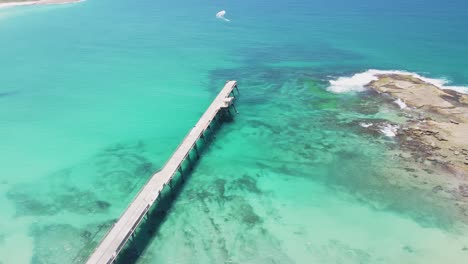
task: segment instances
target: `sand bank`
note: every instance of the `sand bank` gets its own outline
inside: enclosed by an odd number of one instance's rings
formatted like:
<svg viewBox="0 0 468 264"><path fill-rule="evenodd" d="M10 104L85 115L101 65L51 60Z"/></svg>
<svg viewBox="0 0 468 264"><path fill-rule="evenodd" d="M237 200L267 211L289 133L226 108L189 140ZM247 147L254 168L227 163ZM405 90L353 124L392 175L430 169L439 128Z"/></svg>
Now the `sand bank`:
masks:
<svg viewBox="0 0 468 264"><path fill-rule="evenodd" d="M45 0L25 1L12 1L6 0L8 1L0 1L0 8L4 8L17 6L32 5L38 5L57 4L63 4L80 2L83 0Z"/></svg>

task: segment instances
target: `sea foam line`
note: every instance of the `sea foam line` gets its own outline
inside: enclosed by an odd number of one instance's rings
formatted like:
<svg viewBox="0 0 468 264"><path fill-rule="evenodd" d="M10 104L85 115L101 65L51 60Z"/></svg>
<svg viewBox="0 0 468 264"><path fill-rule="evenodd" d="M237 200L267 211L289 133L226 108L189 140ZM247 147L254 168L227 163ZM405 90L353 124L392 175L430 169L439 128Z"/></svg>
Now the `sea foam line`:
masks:
<svg viewBox="0 0 468 264"><path fill-rule="evenodd" d="M379 70L371 69L367 71L362 73L358 73L350 77L340 77L335 80L330 80L330 85L327 90L334 93L361 92L367 91L366 85L373 81L378 80L378 75L383 74L391 74L410 75L423 81L431 84L441 89L449 89L454 90L458 92L468 94L468 87L460 86L450 86L448 80L444 79L437 79L424 77L418 74L410 72L393 70Z"/></svg>

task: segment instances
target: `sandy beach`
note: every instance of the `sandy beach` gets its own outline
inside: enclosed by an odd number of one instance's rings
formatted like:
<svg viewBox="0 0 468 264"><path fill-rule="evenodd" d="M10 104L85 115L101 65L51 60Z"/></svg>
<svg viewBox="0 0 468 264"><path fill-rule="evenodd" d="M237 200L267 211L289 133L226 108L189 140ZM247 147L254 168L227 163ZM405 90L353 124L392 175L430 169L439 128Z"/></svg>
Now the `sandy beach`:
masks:
<svg viewBox="0 0 468 264"><path fill-rule="evenodd" d="M2 0L4 1L0 1L0 8L5 8L17 6L34 5L39 5L58 4L64 4L81 2L83 0L46 0L26 1L18 1Z"/></svg>

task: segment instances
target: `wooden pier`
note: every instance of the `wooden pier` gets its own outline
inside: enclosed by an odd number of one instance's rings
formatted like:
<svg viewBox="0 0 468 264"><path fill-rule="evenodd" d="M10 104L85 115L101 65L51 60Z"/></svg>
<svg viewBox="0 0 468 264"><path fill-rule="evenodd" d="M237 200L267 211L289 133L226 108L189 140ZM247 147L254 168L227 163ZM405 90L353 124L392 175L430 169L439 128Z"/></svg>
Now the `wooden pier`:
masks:
<svg viewBox="0 0 468 264"><path fill-rule="evenodd" d="M183 140L161 170L153 175L147 183L141 190L103 239L88 259L87 264L106 264L113 263L122 249L133 234L152 206L161 194L161 192L166 185L171 185L171 181L178 170L182 173L182 164L186 159L190 160L190 152L195 148L198 156L197 142L200 138L204 138L205 133L216 119L221 111L230 111L231 105L235 111L234 100L234 90L238 90L236 81L228 81L224 87L210 105L193 128Z"/></svg>

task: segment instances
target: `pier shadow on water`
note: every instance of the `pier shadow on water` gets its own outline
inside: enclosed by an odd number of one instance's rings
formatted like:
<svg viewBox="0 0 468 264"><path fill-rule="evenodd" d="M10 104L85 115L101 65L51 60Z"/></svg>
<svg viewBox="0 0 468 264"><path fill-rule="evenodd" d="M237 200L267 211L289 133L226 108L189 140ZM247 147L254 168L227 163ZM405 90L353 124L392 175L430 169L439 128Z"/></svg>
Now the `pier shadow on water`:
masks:
<svg viewBox="0 0 468 264"><path fill-rule="evenodd" d="M182 169L182 173L176 172L170 186L163 189L158 199L153 205L136 230L117 257L114 263L123 264L136 263L140 257L148 247L153 239L157 236L160 229L166 220L174 204L190 179L192 172L198 165L204 152L208 151L213 140L216 140L216 135L222 128L222 126L234 121L235 117L233 115L234 109L229 114L228 110L219 112L218 121L213 122L210 129L204 135L204 139L199 139L196 143L198 150L198 154L194 147L189 153L190 159L185 159L181 165Z"/></svg>

